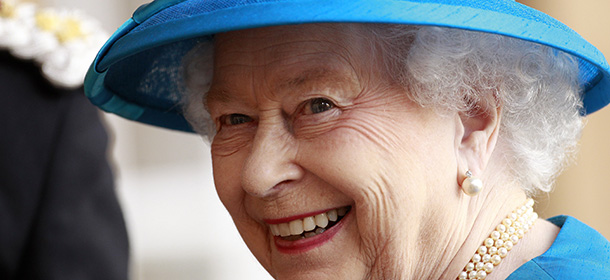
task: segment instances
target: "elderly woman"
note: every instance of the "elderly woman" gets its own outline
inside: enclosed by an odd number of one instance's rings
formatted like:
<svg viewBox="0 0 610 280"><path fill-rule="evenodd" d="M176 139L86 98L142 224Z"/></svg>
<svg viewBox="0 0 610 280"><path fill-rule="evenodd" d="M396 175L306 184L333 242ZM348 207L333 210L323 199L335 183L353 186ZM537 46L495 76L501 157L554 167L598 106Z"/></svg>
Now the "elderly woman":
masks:
<svg viewBox="0 0 610 280"><path fill-rule="evenodd" d="M156 1L139 9L106 45L91 68L87 82L88 97L101 108L137 121L180 130L195 130L210 139L216 191L251 251L275 279L598 279L610 276L610 244L598 233L570 216L541 221L532 210L531 194L548 190L574 149L582 127L582 116L606 105L610 100L610 72L604 57L573 31L546 15L511 1L454 1L216 1L188 0L184 1Z"/></svg>

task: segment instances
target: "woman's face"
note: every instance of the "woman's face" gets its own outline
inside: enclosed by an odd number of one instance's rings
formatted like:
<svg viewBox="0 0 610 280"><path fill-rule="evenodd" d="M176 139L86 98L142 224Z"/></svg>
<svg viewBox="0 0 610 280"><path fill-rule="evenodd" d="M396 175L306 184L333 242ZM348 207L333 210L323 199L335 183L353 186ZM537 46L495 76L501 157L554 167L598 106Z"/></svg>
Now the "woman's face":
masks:
<svg viewBox="0 0 610 280"><path fill-rule="evenodd" d="M453 116L442 117L431 110L413 104L404 90L392 82L364 26L351 25L304 25L300 26L265 28L220 34L216 37L214 76L206 101L218 132L211 143L215 182L219 197L230 213L244 240L257 258L274 277L282 279L356 279L413 275L428 254L442 254L445 246L442 241L449 234L453 221L450 206L458 191L456 180L457 117Z"/></svg>

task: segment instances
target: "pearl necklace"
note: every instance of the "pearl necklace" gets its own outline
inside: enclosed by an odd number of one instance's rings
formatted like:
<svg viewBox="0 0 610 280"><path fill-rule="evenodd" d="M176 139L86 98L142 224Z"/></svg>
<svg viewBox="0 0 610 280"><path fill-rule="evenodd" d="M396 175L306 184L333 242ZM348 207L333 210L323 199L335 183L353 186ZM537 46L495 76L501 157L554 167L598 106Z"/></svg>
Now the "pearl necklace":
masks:
<svg viewBox="0 0 610 280"><path fill-rule="evenodd" d="M531 198L526 201L524 205L518 208L508 215L496 228L478 249L464 269L456 279L462 280L467 279L485 279L501 262L505 258L507 254L529 230L537 219L538 215L533 210L534 201Z"/></svg>

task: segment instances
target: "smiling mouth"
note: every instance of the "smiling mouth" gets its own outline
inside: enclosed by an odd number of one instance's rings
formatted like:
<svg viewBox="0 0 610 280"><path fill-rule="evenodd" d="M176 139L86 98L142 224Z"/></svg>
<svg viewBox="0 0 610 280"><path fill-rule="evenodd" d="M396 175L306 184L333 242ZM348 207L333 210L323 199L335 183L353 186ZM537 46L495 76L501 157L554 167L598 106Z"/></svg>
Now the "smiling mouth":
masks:
<svg viewBox="0 0 610 280"><path fill-rule="evenodd" d="M272 235L279 237L284 240L291 241L295 241L307 238L310 238L322 233L334 226L351 210L351 206L347 206L335 209L316 215L300 219L296 219L287 223L273 224L269 224Z"/></svg>

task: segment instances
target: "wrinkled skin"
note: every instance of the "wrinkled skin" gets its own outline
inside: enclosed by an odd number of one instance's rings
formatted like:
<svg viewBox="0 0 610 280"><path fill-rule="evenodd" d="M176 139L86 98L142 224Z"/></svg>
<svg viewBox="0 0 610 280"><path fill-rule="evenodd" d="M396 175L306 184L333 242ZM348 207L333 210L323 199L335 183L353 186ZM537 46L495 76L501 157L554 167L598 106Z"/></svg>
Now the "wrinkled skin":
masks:
<svg viewBox="0 0 610 280"><path fill-rule="evenodd" d="M458 182L463 167L481 156L465 142L472 129L465 128L458 114L441 114L414 104L405 90L394 83L385 69L366 32L356 25L302 25L230 32L216 36L214 78L205 100L218 132L212 142L213 168L217 192L251 251L269 272L278 279L438 279L469 232L463 226L467 208L461 199ZM343 226L328 242L296 254L288 254L278 251L265 219L278 219L347 205L352 206L351 213L342 220ZM449 274L457 276L463 261Z"/></svg>

